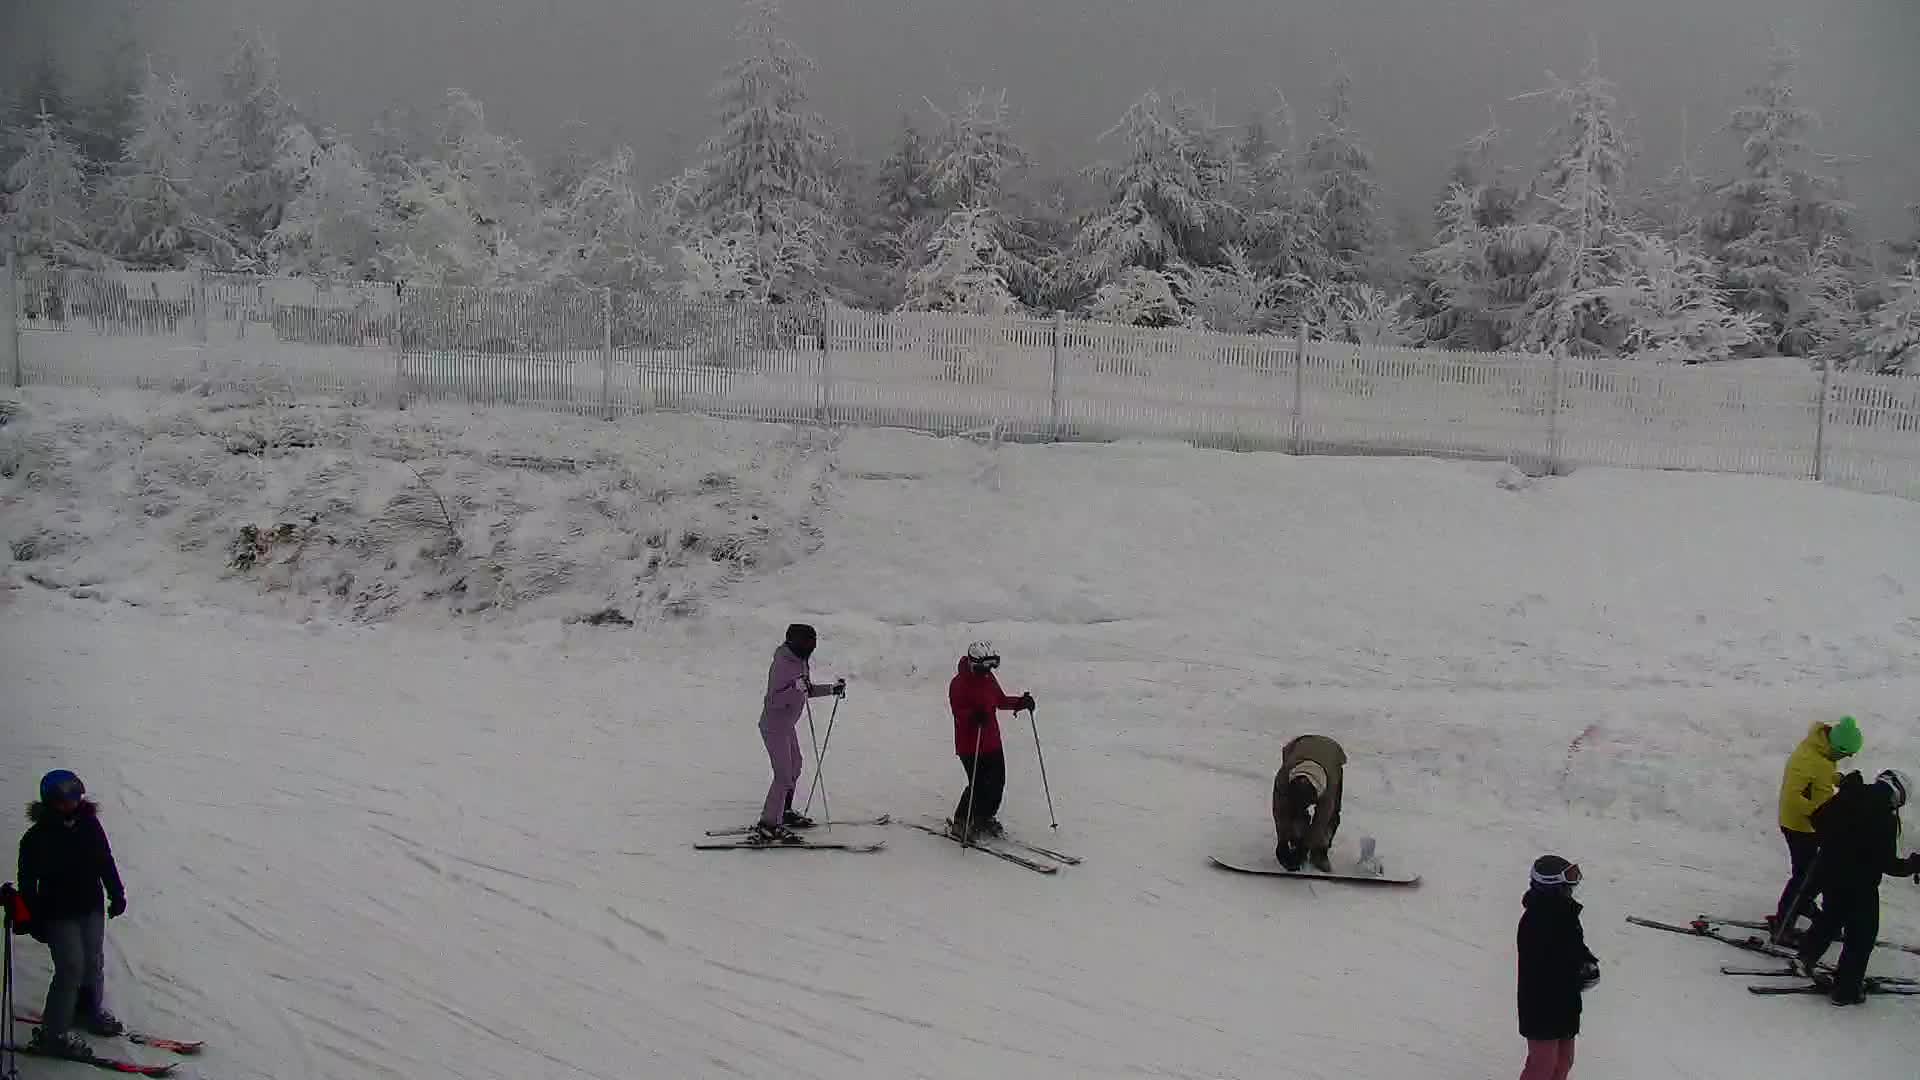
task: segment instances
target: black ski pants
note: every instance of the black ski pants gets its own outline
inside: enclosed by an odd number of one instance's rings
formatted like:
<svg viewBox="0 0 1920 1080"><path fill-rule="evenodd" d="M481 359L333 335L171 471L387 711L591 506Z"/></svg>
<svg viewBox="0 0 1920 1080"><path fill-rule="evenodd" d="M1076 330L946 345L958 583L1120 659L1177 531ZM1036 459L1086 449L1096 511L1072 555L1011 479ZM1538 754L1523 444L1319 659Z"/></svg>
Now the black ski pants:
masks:
<svg viewBox="0 0 1920 1080"><path fill-rule="evenodd" d="M1776 908L1776 926L1789 929L1801 914L1815 915L1812 892L1803 897L1799 894L1806 886L1820 847L1815 834L1800 832L1782 827L1782 833L1786 841L1790 856L1791 872Z"/></svg>
<svg viewBox="0 0 1920 1080"><path fill-rule="evenodd" d="M976 755L960 755L959 759L968 778L968 787L961 795L953 820L963 825L970 822L976 825L996 818L1002 801L1006 776L1004 752L988 751Z"/></svg>
<svg viewBox="0 0 1920 1080"><path fill-rule="evenodd" d="M1844 946L1836 967L1834 988L1836 995L1854 995L1861 991L1870 958L1878 933L1880 917L1880 900L1877 887L1829 887L1823 890L1823 906L1815 917L1800 950L1800 958L1810 963L1818 963L1837 938L1844 938Z"/></svg>

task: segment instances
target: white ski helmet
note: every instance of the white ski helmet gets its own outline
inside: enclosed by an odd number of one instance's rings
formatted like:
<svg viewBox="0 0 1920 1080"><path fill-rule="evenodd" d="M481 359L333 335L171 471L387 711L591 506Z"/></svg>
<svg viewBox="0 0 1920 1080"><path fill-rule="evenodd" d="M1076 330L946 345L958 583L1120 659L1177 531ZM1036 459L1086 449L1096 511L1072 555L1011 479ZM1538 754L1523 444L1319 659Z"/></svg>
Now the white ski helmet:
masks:
<svg viewBox="0 0 1920 1080"><path fill-rule="evenodd" d="M980 640L969 644L966 655L971 665L980 670L991 670L999 666L1000 658L990 641Z"/></svg>
<svg viewBox="0 0 1920 1080"><path fill-rule="evenodd" d="M1908 800L1911 789L1910 781L1904 773L1893 769L1887 769L1878 774L1875 782L1886 786L1891 790L1893 807L1897 811L1904 807Z"/></svg>

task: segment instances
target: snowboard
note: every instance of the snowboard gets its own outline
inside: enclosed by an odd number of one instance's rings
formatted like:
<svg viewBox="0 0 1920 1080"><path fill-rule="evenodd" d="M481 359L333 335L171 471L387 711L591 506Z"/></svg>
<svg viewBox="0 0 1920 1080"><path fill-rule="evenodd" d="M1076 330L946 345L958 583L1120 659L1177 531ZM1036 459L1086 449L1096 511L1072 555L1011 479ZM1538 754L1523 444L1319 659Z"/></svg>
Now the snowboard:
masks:
<svg viewBox="0 0 1920 1080"><path fill-rule="evenodd" d="M1224 859L1218 856L1208 856L1212 864L1226 870L1247 874L1325 880L1367 884L1398 885L1417 885L1421 879L1418 874L1408 875L1385 873L1365 873L1336 869L1332 872L1325 872L1308 867L1295 871L1288 870L1275 860L1256 862Z"/></svg>

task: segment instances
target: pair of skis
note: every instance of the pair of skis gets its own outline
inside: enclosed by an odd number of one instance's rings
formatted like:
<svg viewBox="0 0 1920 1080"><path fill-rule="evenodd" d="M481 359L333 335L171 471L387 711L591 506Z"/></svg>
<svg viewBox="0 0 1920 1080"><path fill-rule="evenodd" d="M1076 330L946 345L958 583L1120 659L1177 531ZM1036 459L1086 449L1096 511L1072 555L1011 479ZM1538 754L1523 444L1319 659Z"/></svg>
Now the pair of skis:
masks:
<svg viewBox="0 0 1920 1080"><path fill-rule="evenodd" d="M1718 919L1701 916L1684 925L1666 923L1637 916L1628 916L1626 920L1629 924L1685 935L1710 939L1748 951L1779 958L1792 959L1798 956L1794 950L1773 944L1765 936L1729 934L1719 927L1733 926L1743 929L1769 929L1764 923L1752 925L1743 920ZM1749 992L1762 996L1824 994L1831 993L1832 968L1822 964L1817 975L1798 986L1748 986ZM1920 984L1914 980L1889 976L1868 976L1863 985L1863 993L1870 994L1906 996L1920 994ZM1721 974L1769 978L1778 977L1807 979L1805 974L1791 967L1765 969L1722 967Z"/></svg>
<svg viewBox="0 0 1920 1080"><path fill-rule="evenodd" d="M1079 865L1083 859L1066 853L1006 836L994 837L977 837L970 841L962 839L953 833L947 823L936 824L929 822L906 822L912 827L958 844L964 848L981 851L1040 874L1049 875L1056 873L1063 866Z"/></svg>
<svg viewBox="0 0 1920 1080"><path fill-rule="evenodd" d="M30 1044L6 1047L11 1051L26 1055L74 1062L117 1073L155 1077L169 1077L176 1067L174 1063L148 1064L104 1056L96 1054L87 1058L71 1058L46 1052ZM130 1029L123 1036L131 1043L182 1055L196 1055L204 1048L204 1042L200 1040L181 1040ZM43 1021L39 1013L30 1011L18 1011L14 1019L29 1024L38 1025Z"/></svg>
<svg viewBox="0 0 1920 1080"><path fill-rule="evenodd" d="M739 826L706 831L706 836L715 839L694 844L695 850L783 850L787 851L826 850L862 853L878 852L884 848L884 841L860 842L814 840L801 838L798 842L776 843L757 843L742 839L724 839L731 837L744 837L753 831L754 826ZM891 822L890 816L884 814L877 817L840 821L832 824L852 827L883 826Z"/></svg>

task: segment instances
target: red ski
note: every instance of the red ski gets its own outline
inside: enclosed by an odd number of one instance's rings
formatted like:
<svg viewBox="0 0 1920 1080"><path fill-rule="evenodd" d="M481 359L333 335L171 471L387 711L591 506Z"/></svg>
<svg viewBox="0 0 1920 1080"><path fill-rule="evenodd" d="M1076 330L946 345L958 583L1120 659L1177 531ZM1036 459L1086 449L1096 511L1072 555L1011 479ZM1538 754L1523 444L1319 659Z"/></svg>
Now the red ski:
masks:
<svg viewBox="0 0 1920 1080"><path fill-rule="evenodd" d="M163 1037L139 1031L128 1029L123 1036L132 1043L184 1055L199 1054L205 1045L201 1040L182 1040ZM30 1024L37 1025L41 1023L41 1017L39 1013L31 1011L16 1011L15 1020Z"/></svg>
<svg viewBox="0 0 1920 1080"><path fill-rule="evenodd" d="M75 1058L44 1052L27 1043L27 1045L4 1045L0 1048L23 1055L87 1065L113 1072L154 1077L165 1077L171 1075L175 1068L174 1063L152 1065L95 1055L87 1058Z"/></svg>

